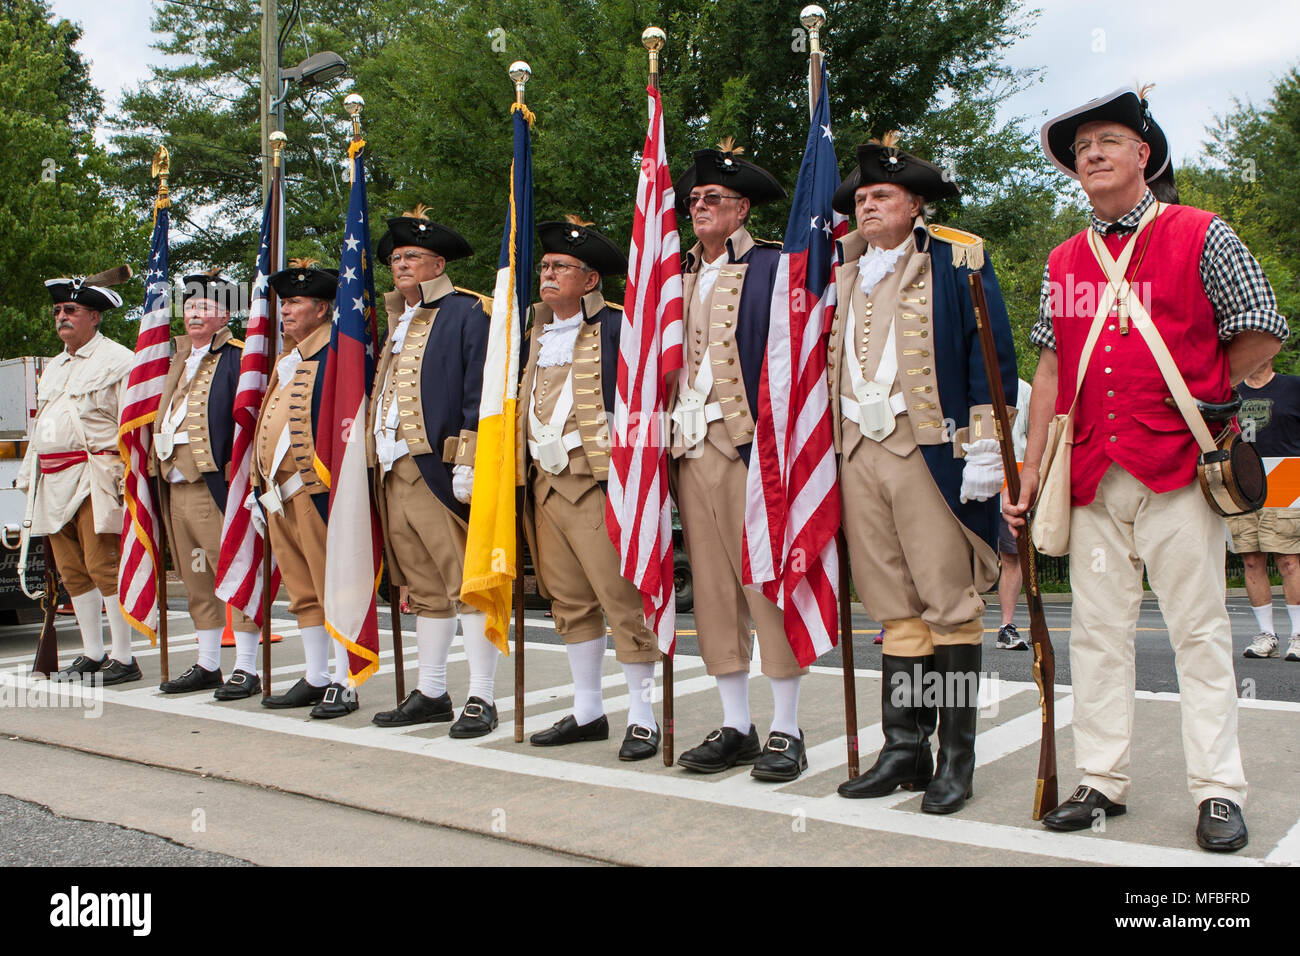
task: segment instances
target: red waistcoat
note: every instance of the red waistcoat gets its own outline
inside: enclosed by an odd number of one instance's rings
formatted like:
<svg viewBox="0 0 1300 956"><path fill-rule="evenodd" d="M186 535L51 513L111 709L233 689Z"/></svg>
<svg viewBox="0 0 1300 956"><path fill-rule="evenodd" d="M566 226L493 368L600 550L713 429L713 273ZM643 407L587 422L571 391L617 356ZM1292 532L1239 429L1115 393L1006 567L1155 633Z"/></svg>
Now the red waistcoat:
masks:
<svg viewBox="0 0 1300 956"><path fill-rule="evenodd" d="M1104 473L1113 461L1157 493L1175 490L1194 480L1199 448L1180 413L1163 402L1170 392L1141 333L1130 323L1129 334L1121 336L1114 308L1094 348L1084 380L1075 421L1071 479L1073 506L1089 505ZM1157 219L1140 234L1126 275L1150 315L1194 397L1209 402L1226 402L1229 391L1227 352L1218 337L1215 315L1201 283L1199 264L1212 213L1177 204L1163 209ZM1090 247L1087 230L1062 243L1048 257L1051 306L1059 365L1056 413L1066 414L1073 398L1082 349L1107 280ZM1109 235L1103 240L1116 260L1129 236Z"/></svg>

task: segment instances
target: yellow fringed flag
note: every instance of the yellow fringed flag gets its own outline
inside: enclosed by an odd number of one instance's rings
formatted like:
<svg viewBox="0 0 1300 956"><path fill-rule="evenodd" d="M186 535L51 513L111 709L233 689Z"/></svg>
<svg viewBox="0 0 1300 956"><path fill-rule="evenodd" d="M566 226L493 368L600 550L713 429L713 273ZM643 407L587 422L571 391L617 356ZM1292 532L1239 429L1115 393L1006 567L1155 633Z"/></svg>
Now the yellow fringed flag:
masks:
<svg viewBox="0 0 1300 956"><path fill-rule="evenodd" d="M518 102L512 106L514 141L508 214L504 228L483 377L469 524L461 599L486 614L486 636L504 653L509 653L507 634L511 608L511 586L517 572L515 488L515 423L520 345L531 289L533 265L533 191L530 138L533 114Z"/></svg>

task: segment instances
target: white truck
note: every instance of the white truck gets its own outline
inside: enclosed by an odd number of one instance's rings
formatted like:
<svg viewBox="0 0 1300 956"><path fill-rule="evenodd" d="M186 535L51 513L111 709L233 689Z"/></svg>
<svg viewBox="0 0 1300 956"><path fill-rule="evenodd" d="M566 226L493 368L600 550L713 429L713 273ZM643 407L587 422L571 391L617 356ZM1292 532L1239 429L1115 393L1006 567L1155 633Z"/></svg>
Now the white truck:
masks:
<svg viewBox="0 0 1300 956"><path fill-rule="evenodd" d="M28 441L36 410L36 384L44 360L35 356L0 360L0 624L39 618L39 605L22 592L18 578L19 534L25 515L26 501L24 493L13 487ZM44 586L44 551L37 539L29 549L27 574L28 586L36 590Z"/></svg>

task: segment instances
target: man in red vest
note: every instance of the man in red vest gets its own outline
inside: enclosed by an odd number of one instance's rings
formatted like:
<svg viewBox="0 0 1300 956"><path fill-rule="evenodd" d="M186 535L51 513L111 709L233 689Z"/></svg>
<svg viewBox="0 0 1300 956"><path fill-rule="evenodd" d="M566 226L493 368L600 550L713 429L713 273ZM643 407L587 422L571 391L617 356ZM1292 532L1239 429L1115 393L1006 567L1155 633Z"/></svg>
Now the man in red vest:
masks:
<svg viewBox="0 0 1300 956"><path fill-rule="evenodd" d="M1030 337L1043 350L1034 380L1020 502L1003 507L1009 524L1019 529L1039 487L1039 469L1051 416L1068 412L1078 393L1071 467L1070 577L1073 593L1070 656L1074 693L1074 744L1082 781L1069 800L1042 819L1054 830L1088 829L1099 816L1126 812L1135 678L1134 642L1144 568L1167 622L1180 686L1183 742L1189 789L1199 808L1197 843L1206 850L1236 851L1248 843L1241 808L1247 791L1237 740L1236 695L1230 625L1224 603L1224 521L1210 509L1195 479L1199 449L1181 413L1164 401L1171 391L1145 340L1147 314L1195 399L1215 404L1228 400L1233 385L1276 353L1289 331L1266 278L1244 244L1219 217L1191 207L1158 203L1147 186L1169 165L1169 146L1141 93L1121 89L1048 121L1042 129L1043 148L1054 165L1080 182L1092 205L1091 227L1054 249L1047 262L1038 320ZM1089 360L1081 361L1097 312L1103 313Z"/></svg>

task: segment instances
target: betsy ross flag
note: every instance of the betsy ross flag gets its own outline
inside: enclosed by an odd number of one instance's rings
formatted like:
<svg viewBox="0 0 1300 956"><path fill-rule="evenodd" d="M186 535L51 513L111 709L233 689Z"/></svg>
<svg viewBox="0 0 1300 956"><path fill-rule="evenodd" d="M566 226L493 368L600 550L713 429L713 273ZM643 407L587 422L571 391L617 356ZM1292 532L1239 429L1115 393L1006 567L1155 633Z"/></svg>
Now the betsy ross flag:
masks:
<svg viewBox="0 0 1300 956"><path fill-rule="evenodd" d="M244 504L251 489L250 476L257 420L275 354L273 350L279 331L271 327L269 278L281 260L283 229L272 229L280 207L280 170L277 166L268 195L261 230L261 237L244 346L233 410L234 426L228 504L224 516L215 592L219 598L238 608L258 624L262 624L263 537L253 522L251 509ZM279 572L272 561L271 595L279 588ZM273 232L277 239L272 250Z"/></svg>
<svg viewBox="0 0 1300 956"><path fill-rule="evenodd" d="M787 637L800 665L805 666L837 644L838 552L836 538L841 512L827 382L827 340L836 305L835 241L847 232L847 218L832 211L833 195L840 181L831 132L826 71L823 66L820 93L809 130L773 292L766 355L760 380L755 438L748 474L743 556L745 585L756 587L783 608Z"/></svg>
<svg viewBox="0 0 1300 956"><path fill-rule="evenodd" d="M121 558L118 577L118 598L127 621L155 644L159 619L159 597L156 577L160 559L157 534L160 515L146 467L152 446L152 425L157 417L164 384L170 365L170 327L171 297L168 276L169 207L165 198L158 199L148 266L145 276L145 303L121 418L118 443L124 466L124 515Z"/></svg>
<svg viewBox="0 0 1300 956"><path fill-rule="evenodd" d="M316 471L329 488L324 597L325 626L330 635L349 651L349 673L357 686L377 670L379 661L376 595L381 559L381 534L371 498L367 472L365 434L368 398L376 367L377 322L366 193L363 140L354 140L349 149L352 164L352 183L343 244L330 345L324 373L315 462Z"/></svg>
<svg viewBox="0 0 1300 956"><path fill-rule="evenodd" d="M504 653L508 653L507 631L511 608L511 586L516 574L515 424L520 345L533 279L533 191L530 132L534 116L523 104L512 104L513 154L510 170L509 210L504 229L484 369L479 414L471 505L461 599L486 614L486 636Z"/></svg>
<svg viewBox="0 0 1300 956"><path fill-rule="evenodd" d="M667 381L682 368L682 288L674 193L667 163L661 98L657 89L648 86L648 130L642 156L622 323L606 514L607 531L621 558L621 573L640 590L647 625L655 631L661 652L672 654L675 637L675 606L670 495L668 484L668 448L665 409Z"/></svg>

